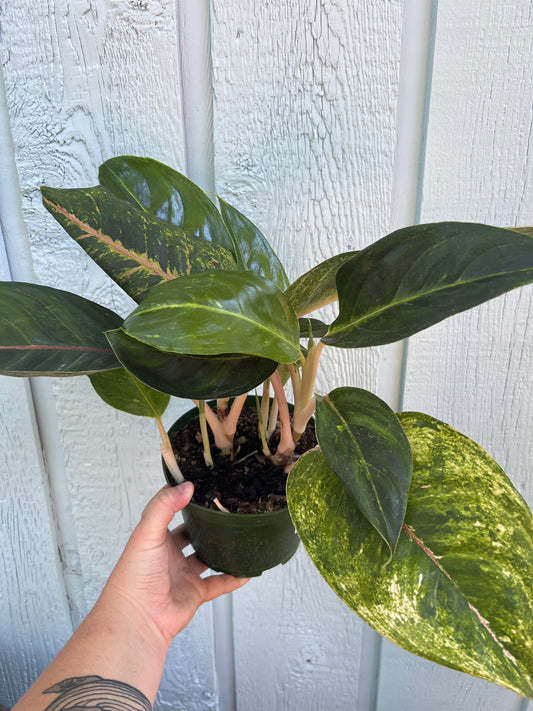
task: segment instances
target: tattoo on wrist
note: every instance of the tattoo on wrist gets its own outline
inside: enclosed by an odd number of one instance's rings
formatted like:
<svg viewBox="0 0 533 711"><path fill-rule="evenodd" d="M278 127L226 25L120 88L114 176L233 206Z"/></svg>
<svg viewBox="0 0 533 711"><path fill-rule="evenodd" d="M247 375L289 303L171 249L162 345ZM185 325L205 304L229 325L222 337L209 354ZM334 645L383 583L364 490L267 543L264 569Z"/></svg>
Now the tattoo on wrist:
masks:
<svg viewBox="0 0 533 711"><path fill-rule="evenodd" d="M92 710L113 711L151 711L152 707L147 698L139 691L133 687L120 681L105 679L98 676L85 676L66 679L45 690L43 693L58 694L51 704L46 707L45 711L75 711L79 709L88 708Z"/></svg>

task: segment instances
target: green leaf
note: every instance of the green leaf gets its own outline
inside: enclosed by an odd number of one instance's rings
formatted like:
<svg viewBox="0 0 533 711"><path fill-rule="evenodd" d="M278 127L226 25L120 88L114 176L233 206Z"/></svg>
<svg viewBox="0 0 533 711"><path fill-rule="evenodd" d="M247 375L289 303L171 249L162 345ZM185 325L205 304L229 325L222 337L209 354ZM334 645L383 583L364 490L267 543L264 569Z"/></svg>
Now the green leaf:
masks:
<svg viewBox="0 0 533 711"><path fill-rule="evenodd" d="M337 300L337 290L336 277L338 269L358 253L353 251L339 254L324 261L301 276L287 288L285 294L298 315L302 316Z"/></svg>
<svg viewBox="0 0 533 711"><path fill-rule="evenodd" d="M256 226L246 217L233 207L219 197L219 202L221 214L233 242L235 255L240 269L246 269L275 283L282 291L286 289L289 283L284 269L279 259L266 239Z"/></svg>
<svg viewBox="0 0 533 711"><path fill-rule="evenodd" d="M313 339L321 338L328 331L328 325L318 319L306 317L304 318L299 318L300 334L300 338L308 338L312 335Z"/></svg>
<svg viewBox="0 0 533 711"><path fill-rule="evenodd" d="M106 372L90 375L91 384L98 395L110 406L133 415L154 418L158 418L165 412L170 399L169 395L158 391L142 383L124 368L118 368Z"/></svg>
<svg viewBox="0 0 533 711"><path fill-rule="evenodd" d="M439 663L493 681L526 696L533 696L533 565L533 515L500 467L475 443L436 419L416 413L404 413L399 416L413 450L414 468L405 522L393 558L387 566L388 546L360 512L321 452L313 450L300 459L292 470L287 485L289 509L298 532L312 560L334 591L374 629L409 651Z"/></svg>
<svg viewBox="0 0 533 711"><path fill-rule="evenodd" d="M105 162L99 169L99 182L119 198L127 201L156 217L180 228L189 236L196 236L219 245L233 252L233 243L219 212L209 196L190 180L180 173L166 165L152 159L134 156L117 156Z"/></svg>
<svg viewBox="0 0 533 711"><path fill-rule="evenodd" d="M340 311L323 340L325 344L346 348L380 345L403 339L452 315L470 308L510 290L533 281L533 238L510 230L483 225L449 222L415 226L398 230L363 250L339 270L337 277Z"/></svg>
<svg viewBox="0 0 533 711"><path fill-rule="evenodd" d="M235 262L230 252L223 248L198 237L186 234L183 230L159 219L115 196L102 186L81 189L64 189L41 188L44 205L63 227L83 248L91 258L133 298L137 301L141 300L147 291L155 285L189 273L213 269L234 269Z"/></svg>
<svg viewBox="0 0 533 711"><path fill-rule="evenodd" d="M218 355L224 353L237 353L257 356L280 362L294 362L299 356L299 331L297 318L281 291L272 283L248 272L219 271L193 274L160 285L151 290L144 300L124 321L123 330L133 338L164 351L193 355Z"/></svg>
<svg viewBox="0 0 533 711"><path fill-rule="evenodd" d="M315 419L318 443L328 462L362 513L387 543L393 553L403 523L412 471L412 457L408 441L396 415L383 401L368 391L356 388L344 387L332 391L327 397L316 397L316 414Z"/></svg>
<svg viewBox="0 0 533 711"><path fill-rule="evenodd" d="M128 336L120 329L106 333L120 362L141 381L158 390L178 397L205 400L213 398L232 397L249 391L268 378L276 368L276 362L267 359L236 354L223 354L216 356L203 356L179 355L162 351L142 343Z"/></svg>
<svg viewBox="0 0 533 711"><path fill-rule="evenodd" d="M113 312L93 302L68 292L41 285L18 282L0 282L0 373L15 376L29 376L48 375L65 376L86 374L118 367L119 364L104 335L105 330L119 327L123 319Z"/></svg>

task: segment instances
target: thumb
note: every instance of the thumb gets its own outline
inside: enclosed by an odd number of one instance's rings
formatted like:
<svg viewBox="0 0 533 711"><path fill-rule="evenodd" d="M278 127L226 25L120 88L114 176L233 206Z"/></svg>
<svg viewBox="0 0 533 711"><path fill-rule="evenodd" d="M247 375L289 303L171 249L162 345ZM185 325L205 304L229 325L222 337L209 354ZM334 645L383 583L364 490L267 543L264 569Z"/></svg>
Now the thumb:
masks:
<svg viewBox="0 0 533 711"><path fill-rule="evenodd" d="M162 489L152 498L143 511L140 522L137 527L145 542L151 545L158 545L164 542L168 527L176 513L183 509L190 502L194 489L192 482L186 481L175 487L166 486Z"/></svg>

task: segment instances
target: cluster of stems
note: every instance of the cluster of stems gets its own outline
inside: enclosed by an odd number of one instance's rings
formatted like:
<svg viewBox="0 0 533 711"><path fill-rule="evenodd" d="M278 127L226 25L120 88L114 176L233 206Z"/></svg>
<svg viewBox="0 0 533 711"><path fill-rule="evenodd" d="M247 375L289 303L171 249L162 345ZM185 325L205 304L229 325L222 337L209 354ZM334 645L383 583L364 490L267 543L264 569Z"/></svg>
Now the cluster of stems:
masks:
<svg viewBox="0 0 533 711"><path fill-rule="evenodd" d="M288 470L293 462L294 449L314 412L315 406L314 387L320 355L323 347L322 342L314 343L311 337L306 354L301 354L300 364L289 364L287 368L293 389L294 405L292 421L279 369L278 368L264 384L261 398L256 397L260 435L263 454L271 459L274 463L282 465ZM229 398L217 399L216 410L203 400L193 400L199 411L199 419L205 462L208 467L214 466L209 438L208 429L212 432L215 446L223 456L234 457L234 438L238 421L245 403L248 393L236 396L230 406ZM184 479L175 458L168 436L159 417L157 421L161 437L161 452L168 469L176 482L181 483ZM276 427L278 416L280 425L280 440L275 452L271 451L268 443ZM227 511L219 502L215 501L220 510ZM270 399L271 388L273 392L272 403Z"/></svg>

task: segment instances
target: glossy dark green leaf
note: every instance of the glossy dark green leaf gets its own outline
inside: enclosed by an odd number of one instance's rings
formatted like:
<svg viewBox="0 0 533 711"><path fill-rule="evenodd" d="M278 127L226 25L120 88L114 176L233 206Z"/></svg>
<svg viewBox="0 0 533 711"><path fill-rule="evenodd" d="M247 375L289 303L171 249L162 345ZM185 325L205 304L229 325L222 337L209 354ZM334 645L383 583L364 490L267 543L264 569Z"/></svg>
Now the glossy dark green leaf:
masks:
<svg viewBox="0 0 533 711"><path fill-rule="evenodd" d="M306 318L299 318L300 334L300 338L309 338L311 335L313 339L321 338L328 331L328 325L318 319L305 317Z"/></svg>
<svg viewBox="0 0 533 711"><path fill-rule="evenodd" d="M396 231L363 250L338 271L337 280L340 310L339 315L323 339L324 343L340 347L358 347L380 345L403 339L452 315L470 308L510 290L533 281L533 237L513 231L484 225L448 222L414 226Z"/></svg>
<svg viewBox="0 0 533 711"><path fill-rule="evenodd" d="M105 330L119 327L123 319L113 312L93 302L68 292L40 285L18 282L0 282L0 373L15 376L55 375L60 376L79 375L118 367L119 364L104 335Z"/></svg>
<svg viewBox="0 0 533 711"><path fill-rule="evenodd" d="M327 259L301 276L286 289L286 296L298 315L302 316L337 300L337 292L336 275L339 268L353 257L358 252L346 252Z"/></svg>
<svg viewBox="0 0 533 711"><path fill-rule="evenodd" d="M222 247L195 236L186 234L183 230L153 216L124 200L118 198L102 186L81 189L63 189L42 188L43 204L64 228L99 266L121 286L133 298L139 302L150 288L160 283L189 273L213 269L234 269L235 262L230 252Z"/></svg>
<svg viewBox="0 0 533 711"><path fill-rule="evenodd" d="M284 269L279 259L266 239L255 225L235 208L220 198L218 198L222 217L234 244L234 253L239 265L239 269L246 269L273 282L283 291L288 287L289 282Z"/></svg>
<svg viewBox="0 0 533 711"><path fill-rule="evenodd" d="M164 413L170 400L170 396L148 386L140 381L123 367L101 373L97 373L89 376L92 385L97 394L110 406L133 415L147 417L158 418Z"/></svg>
<svg viewBox="0 0 533 711"><path fill-rule="evenodd" d="M315 423L318 442L328 462L347 490L359 509L390 547L392 553L396 544L404 518L412 472L412 459L408 440L394 412L380 399L369 391L350 387L334 389L326 398L317 396Z"/></svg>
<svg viewBox="0 0 533 711"><path fill-rule="evenodd" d="M304 455L291 471L287 485L289 509L298 532L312 560L335 592L375 630L410 651L444 665L493 681L526 696L533 696L533 565L533 515L500 467L475 443L436 419L414 412L399 415L413 451L414 469L405 521L391 562L387 545L362 514L319 450Z"/></svg>
<svg viewBox="0 0 533 711"><path fill-rule="evenodd" d="M232 397L250 391L269 377L276 368L276 362L267 359L236 354L223 354L216 356L203 356L180 355L163 351L139 342L125 334L121 329L106 333L120 362L141 381L158 390L178 397L204 400L212 398Z"/></svg>
<svg viewBox="0 0 533 711"><path fill-rule="evenodd" d="M189 236L196 236L222 246L233 252L233 243L219 212L209 196L190 180L180 173L166 165L150 158L131 156L118 156L110 159L100 166L98 175L100 184L106 187L117 197L127 201L155 216L180 228Z"/></svg>
<svg viewBox="0 0 533 711"><path fill-rule="evenodd" d="M219 271L193 274L160 285L151 290L142 303L128 316L123 325L124 331L133 338L164 351L193 355L216 355L224 353L238 353L257 356L280 362L292 362L299 358L299 330L297 318L282 292L272 283L248 272Z"/></svg>

